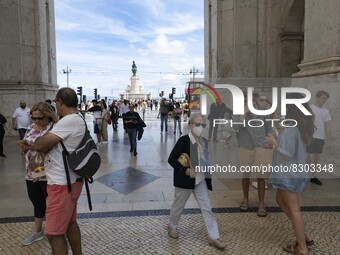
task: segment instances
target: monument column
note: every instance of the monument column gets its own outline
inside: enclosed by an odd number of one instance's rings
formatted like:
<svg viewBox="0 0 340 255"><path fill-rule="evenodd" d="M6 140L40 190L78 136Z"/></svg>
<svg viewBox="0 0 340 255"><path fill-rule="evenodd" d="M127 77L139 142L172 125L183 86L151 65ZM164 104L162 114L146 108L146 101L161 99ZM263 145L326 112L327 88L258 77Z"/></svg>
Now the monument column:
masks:
<svg viewBox="0 0 340 255"><path fill-rule="evenodd" d="M46 0L42 1L30 0L14 0L10 1L1 1L0 6L0 32L1 30L0 42L0 108L9 121L15 109L19 104L19 100L24 99L29 107L33 104L39 101L43 101L47 98L53 99L57 88L56 61L55 31L54 10L54 0Z"/></svg>

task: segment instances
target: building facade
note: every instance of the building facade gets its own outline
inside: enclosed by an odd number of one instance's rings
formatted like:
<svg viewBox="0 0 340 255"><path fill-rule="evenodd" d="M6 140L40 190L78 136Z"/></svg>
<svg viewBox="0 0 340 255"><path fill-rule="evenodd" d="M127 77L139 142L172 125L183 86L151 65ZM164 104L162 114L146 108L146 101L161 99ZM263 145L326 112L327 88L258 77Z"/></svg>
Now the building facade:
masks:
<svg viewBox="0 0 340 255"><path fill-rule="evenodd" d="M340 0L204 0L205 32L205 81L211 85L225 83L233 84L243 87L255 87L255 92L271 94L271 87L285 86L304 87L311 91L312 95L311 103L315 101L315 93L319 90L325 90L331 95L325 106L331 111L333 126L333 149L328 154L338 161L340 150L339 146L340 126L340 74ZM224 100L230 104L230 95L224 95Z"/></svg>
<svg viewBox="0 0 340 255"><path fill-rule="evenodd" d="M56 59L55 25L54 14L54 0L6 0L0 2L0 29L1 33L0 38L0 110L7 118L10 121L15 108L19 107L19 101L22 99L26 101L28 106L48 98L53 99L57 90Z"/></svg>

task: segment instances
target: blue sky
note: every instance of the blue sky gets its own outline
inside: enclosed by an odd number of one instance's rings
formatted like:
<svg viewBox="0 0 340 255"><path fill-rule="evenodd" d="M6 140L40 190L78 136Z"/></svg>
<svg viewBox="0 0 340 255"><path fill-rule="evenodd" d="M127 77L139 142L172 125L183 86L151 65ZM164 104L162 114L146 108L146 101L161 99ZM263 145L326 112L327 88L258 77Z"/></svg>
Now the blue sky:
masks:
<svg viewBox="0 0 340 255"><path fill-rule="evenodd" d="M166 95L171 91L171 87L176 87L177 94L184 93L185 84L193 76L188 73L194 64L199 71L204 71L204 19L203 0L104 0L91 1L87 0L56 0L55 4L58 86L67 86L67 75L62 72L68 66L72 70L69 76L69 87L83 86L83 94L93 96L93 89L98 87L98 93L102 96L116 96L124 91L130 82L132 61L135 61L138 69L137 73L145 90L152 93L153 98L157 98L159 90L164 90ZM204 77L198 73L197 78Z"/></svg>

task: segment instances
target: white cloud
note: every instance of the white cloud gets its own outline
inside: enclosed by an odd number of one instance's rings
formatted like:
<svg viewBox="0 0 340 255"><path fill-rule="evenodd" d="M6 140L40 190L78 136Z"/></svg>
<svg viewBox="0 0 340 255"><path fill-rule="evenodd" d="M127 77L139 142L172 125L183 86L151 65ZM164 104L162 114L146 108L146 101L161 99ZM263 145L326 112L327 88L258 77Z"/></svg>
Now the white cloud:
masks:
<svg viewBox="0 0 340 255"><path fill-rule="evenodd" d="M177 40L169 41L167 37L163 34L159 34L155 40L147 45L151 53L154 53L164 55L172 54L173 55L183 55L186 51L186 46L184 42Z"/></svg>
<svg viewBox="0 0 340 255"><path fill-rule="evenodd" d="M130 81L132 60L136 61L138 69L137 73L146 91L150 91L154 97L158 97L158 91L163 90L168 94L172 87L176 87L177 91L184 90L185 84L192 76L188 73L194 64L200 71L204 71L203 0L174 0L170 1L156 0L141 1L137 0L100 0L96 1L84 0L56 0L55 4L56 14L57 48L58 85L66 86L66 76L62 71L67 65L73 70L69 77L71 87L83 86L84 94L93 96L93 88L98 88L98 93L103 96L117 96L125 90Z"/></svg>

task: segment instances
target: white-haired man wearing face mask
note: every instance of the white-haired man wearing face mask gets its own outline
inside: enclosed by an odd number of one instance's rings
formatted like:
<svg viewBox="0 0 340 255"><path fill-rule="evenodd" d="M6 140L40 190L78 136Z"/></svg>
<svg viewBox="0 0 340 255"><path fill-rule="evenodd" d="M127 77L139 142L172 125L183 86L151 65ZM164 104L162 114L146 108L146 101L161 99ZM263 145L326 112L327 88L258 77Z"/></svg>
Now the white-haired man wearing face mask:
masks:
<svg viewBox="0 0 340 255"><path fill-rule="evenodd" d="M168 162L174 169L174 184L175 188L174 201L171 208L168 229L168 233L171 238L178 239L177 227L179 223L180 217L187 201L192 193L194 194L196 200L200 206L209 237L209 245L210 245L219 249L225 249L226 245L224 242L219 239L219 232L216 219L211 209L211 205L209 197L208 190L212 190L212 185L210 173L195 171L198 165L198 169L206 167L210 165L207 140L201 136L206 126L206 121L205 117L199 114L196 114L191 116L189 121L190 133L179 138L169 157ZM189 155L190 167L184 166L178 160L183 153Z"/></svg>

